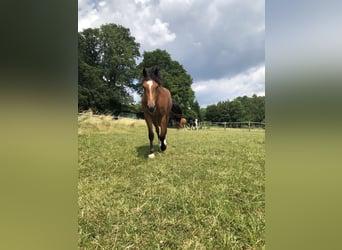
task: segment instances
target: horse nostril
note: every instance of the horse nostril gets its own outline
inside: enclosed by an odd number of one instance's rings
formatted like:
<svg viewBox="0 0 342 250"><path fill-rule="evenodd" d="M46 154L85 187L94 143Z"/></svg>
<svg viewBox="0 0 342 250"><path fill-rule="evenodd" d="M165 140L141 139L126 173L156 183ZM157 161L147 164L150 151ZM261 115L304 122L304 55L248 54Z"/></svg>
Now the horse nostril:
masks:
<svg viewBox="0 0 342 250"><path fill-rule="evenodd" d="M148 107L149 112L153 113L155 110L155 106L151 106L153 107Z"/></svg>

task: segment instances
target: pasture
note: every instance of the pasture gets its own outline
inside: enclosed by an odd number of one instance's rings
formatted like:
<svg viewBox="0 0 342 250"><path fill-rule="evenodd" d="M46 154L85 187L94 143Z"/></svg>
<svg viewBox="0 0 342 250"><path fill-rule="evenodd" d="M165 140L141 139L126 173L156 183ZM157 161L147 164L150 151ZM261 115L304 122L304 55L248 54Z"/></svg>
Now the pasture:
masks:
<svg viewBox="0 0 342 250"><path fill-rule="evenodd" d="M194 131L169 128L166 139L168 147L164 153L159 151L155 137L155 159L146 158L149 152L149 142L145 122L141 120L113 120L109 117L92 117L90 113L78 117L79 161L78 202L79 206L78 231L78 243L80 249L264 249L265 242L265 130L228 129L216 128Z"/></svg>

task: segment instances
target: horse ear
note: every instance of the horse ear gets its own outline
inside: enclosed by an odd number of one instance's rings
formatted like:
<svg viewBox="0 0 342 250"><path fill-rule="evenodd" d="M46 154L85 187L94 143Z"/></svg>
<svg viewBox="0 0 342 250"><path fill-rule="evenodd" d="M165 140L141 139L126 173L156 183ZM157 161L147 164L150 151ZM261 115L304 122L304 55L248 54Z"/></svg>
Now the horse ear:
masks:
<svg viewBox="0 0 342 250"><path fill-rule="evenodd" d="M143 68L143 76L146 77L147 77L147 73L145 68Z"/></svg>
<svg viewBox="0 0 342 250"><path fill-rule="evenodd" d="M154 75L158 76L159 74L159 69L156 65L154 68Z"/></svg>

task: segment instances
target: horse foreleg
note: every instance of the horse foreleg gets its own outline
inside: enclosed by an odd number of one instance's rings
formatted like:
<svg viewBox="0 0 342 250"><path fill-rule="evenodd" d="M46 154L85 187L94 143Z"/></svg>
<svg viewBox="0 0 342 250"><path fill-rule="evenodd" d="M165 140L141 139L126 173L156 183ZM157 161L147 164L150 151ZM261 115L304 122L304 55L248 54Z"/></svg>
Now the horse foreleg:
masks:
<svg viewBox="0 0 342 250"><path fill-rule="evenodd" d="M161 132L159 136L160 146L161 150L164 151L165 151L167 147L166 142L166 136L167 130L168 118L169 117L165 116L163 118L162 116L161 127Z"/></svg>
<svg viewBox="0 0 342 250"><path fill-rule="evenodd" d="M159 139L160 132L159 129L159 125L156 123L154 123L156 133Z"/></svg>
<svg viewBox="0 0 342 250"><path fill-rule="evenodd" d="M157 122L153 122L153 126L154 125L158 140L158 144L160 148L161 145L160 140L160 135L159 124Z"/></svg>
<svg viewBox="0 0 342 250"><path fill-rule="evenodd" d="M151 156L154 152L154 148L153 145L154 135L152 125L152 121L150 119L146 119L146 123L148 128L148 135L150 143L150 154Z"/></svg>
<svg viewBox="0 0 342 250"><path fill-rule="evenodd" d="M154 152L153 142L154 138L154 134L152 129L150 130L149 128L148 135L150 143L150 154L153 154Z"/></svg>

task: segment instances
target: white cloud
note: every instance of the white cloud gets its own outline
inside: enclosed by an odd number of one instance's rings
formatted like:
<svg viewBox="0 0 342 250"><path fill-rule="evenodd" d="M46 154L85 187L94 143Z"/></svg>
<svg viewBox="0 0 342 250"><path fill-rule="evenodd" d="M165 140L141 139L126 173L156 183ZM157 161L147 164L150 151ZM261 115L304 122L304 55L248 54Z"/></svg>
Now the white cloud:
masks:
<svg viewBox="0 0 342 250"><path fill-rule="evenodd" d="M199 83L195 84L192 88L195 92L201 92L205 91L208 87L208 85L203 82L204 83Z"/></svg>
<svg viewBox="0 0 342 250"><path fill-rule="evenodd" d="M78 21L78 30L80 31L86 28L92 27L92 24L96 22L96 20L99 20L99 16L97 10L95 9L89 9L85 15L86 15L86 18L83 18Z"/></svg>
<svg viewBox="0 0 342 250"><path fill-rule="evenodd" d="M233 77L229 78L213 79L202 81L195 82L193 85L193 89L195 92L197 99L202 99L201 106L205 106L216 103L220 101L231 100L239 96L251 96L254 94L261 96L265 96L265 65L258 67L254 67Z"/></svg>
<svg viewBox="0 0 342 250"><path fill-rule="evenodd" d="M158 11L156 11L148 0L118 0L116 1L100 1L97 6L92 2L79 1L79 7L78 30L81 31L85 28L97 28L106 23L114 23L122 25L130 29L131 33L144 48L153 49L157 48L173 41L176 39L176 34L170 30L169 23L164 21L161 15L158 15Z"/></svg>
<svg viewBox="0 0 342 250"><path fill-rule="evenodd" d="M99 6L103 7L104 5L105 7L106 3L105 1L101 1L100 3L99 1Z"/></svg>
<svg viewBox="0 0 342 250"><path fill-rule="evenodd" d="M172 42L176 37L175 33L170 32L168 28L169 24L165 22L163 22L158 18L156 18L153 23L147 31L141 32L139 27L137 27L137 31L138 37L150 46L153 47L157 48L159 46L169 42Z"/></svg>
<svg viewBox="0 0 342 250"><path fill-rule="evenodd" d="M202 106L222 100L235 98L237 96L264 93L264 66L263 71L259 65L264 65L265 61L264 47L265 39L265 0L215 0L209 1L203 0L79 0L79 32L86 28L95 28L107 23L115 23L127 27L140 45L140 51L150 51L158 48L169 52L173 60L179 61L194 80L193 88L196 93L196 98Z"/></svg>
<svg viewBox="0 0 342 250"><path fill-rule="evenodd" d="M139 4L139 3L144 5L145 4L151 1L149 0L135 0L135 3L138 4Z"/></svg>

